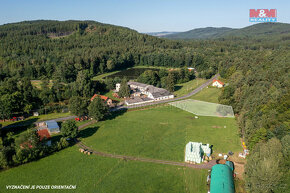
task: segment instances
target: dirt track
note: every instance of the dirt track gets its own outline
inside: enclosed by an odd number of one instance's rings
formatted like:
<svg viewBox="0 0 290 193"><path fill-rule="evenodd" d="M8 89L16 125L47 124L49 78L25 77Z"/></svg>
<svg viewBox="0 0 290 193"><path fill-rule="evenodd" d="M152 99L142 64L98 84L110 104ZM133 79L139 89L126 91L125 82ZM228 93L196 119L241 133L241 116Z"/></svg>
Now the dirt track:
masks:
<svg viewBox="0 0 290 193"><path fill-rule="evenodd" d="M199 164L191 164L187 163L170 161L164 160L159 160L155 159L138 157L122 155L113 154L101 152L96 151L85 145L82 142L78 141L77 140L77 145L81 148L85 149L92 152L94 154L99 156L108 157L126 160L138 161L145 162L162 164L179 166L188 167L196 169L211 169L212 166L216 164L216 160L212 160L207 163Z"/></svg>

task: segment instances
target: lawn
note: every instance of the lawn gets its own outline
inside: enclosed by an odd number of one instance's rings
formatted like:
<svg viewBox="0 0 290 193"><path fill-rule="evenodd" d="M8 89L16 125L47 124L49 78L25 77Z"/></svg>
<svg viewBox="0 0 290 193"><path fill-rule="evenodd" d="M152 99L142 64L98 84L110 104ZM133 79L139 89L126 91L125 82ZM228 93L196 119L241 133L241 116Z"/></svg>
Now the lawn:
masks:
<svg viewBox="0 0 290 193"><path fill-rule="evenodd" d="M112 71L114 72L110 72L98 75L92 78L92 80L96 81L101 80L107 76L114 74L118 72L121 72L119 71Z"/></svg>
<svg viewBox="0 0 290 193"><path fill-rule="evenodd" d="M204 88L203 90L196 94L189 98L191 98L197 100L205 101L207 102L218 103L218 97L220 96L222 89L218 88L208 87L210 88Z"/></svg>
<svg viewBox="0 0 290 193"><path fill-rule="evenodd" d="M85 144L99 151L124 155L128 155L167 160L180 161L184 161L184 146L190 141L208 143L213 146L213 151L217 153L226 153L230 151L236 152L241 151L240 140L238 134L238 129L234 118L206 117L199 116L196 120L192 114L172 106L164 106L151 109L127 112L110 120L103 122L99 122L93 125L88 129L90 137L85 134L86 138L82 139Z"/></svg>
<svg viewBox="0 0 290 193"><path fill-rule="evenodd" d="M202 79L199 78L192 80L188 82L180 84L176 84L175 86L175 90L174 95L178 97L183 96L189 93L200 86L207 81L205 80L207 79Z"/></svg>
<svg viewBox="0 0 290 193"><path fill-rule="evenodd" d="M206 180L207 174L207 170L199 170L175 166L124 160L120 159L102 157L94 155L88 156L79 152L77 146L73 146L42 159L0 172L0 192L39 192L39 190L31 191L33 190L6 190L6 185L76 185L77 190L62 190L61 192L98 192L102 193L109 192L169 192L187 192L198 193L207 191ZM119 114L106 121L101 121L85 128L80 131L81 139L85 144L92 147L96 150L111 153L167 160L179 161L183 162L184 156L184 147L188 141L194 141L213 144L213 149L216 153L232 151L236 152L241 150L236 123L233 118L206 117L200 117L196 120L192 114L172 106L162 106L156 108L144 110L131 111ZM40 190L43 192L59 192L55 190Z"/></svg>
<svg viewBox="0 0 290 193"><path fill-rule="evenodd" d="M97 81L97 80L101 80L110 75L112 75L121 71L123 71L134 68L149 68L154 69L152 68L157 69L171 69L167 67L151 66L133 66L135 67L125 69L123 70L115 71L101 74L94 77L91 79ZM178 68L172 68L173 70Z"/></svg>
<svg viewBox="0 0 290 193"><path fill-rule="evenodd" d="M98 192L102 193L113 192L125 193L130 192L155 192L166 193L187 192L198 193L206 192L206 182L207 170L197 170L175 166L157 164L123 160L111 158L106 158L93 155L89 156L79 152L77 147L73 146L35 162L33 162L4 171L0 172L0 192L40 192L40 190L6 190L6 185L76 185L76 190L62 190L61 192ZM41 190L41 192L60 192L56 190Z"/></svg>

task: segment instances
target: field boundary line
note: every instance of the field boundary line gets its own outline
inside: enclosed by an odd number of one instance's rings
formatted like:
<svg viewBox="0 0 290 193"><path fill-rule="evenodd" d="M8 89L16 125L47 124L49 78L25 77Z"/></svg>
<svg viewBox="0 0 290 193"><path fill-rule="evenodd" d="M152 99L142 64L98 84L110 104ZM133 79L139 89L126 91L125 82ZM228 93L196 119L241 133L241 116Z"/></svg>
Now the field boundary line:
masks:
<svg viewBox="0 0 290 193"><path fill-rule="evenodd" d="M76 139L76 142L79 147L89 151L93 153L92 154L104 157L108 157L113 158L125 160L137 161L150 163L154 163L167 165L180 166L197 169L209 169L214 165L216 164L216 160L212 160L207 163L199 164L191 164L183 162L171 161L167 160L163 160L148 158L137 157L133 156L121 155L109 153L101 152L94 150L91 148L87 146L80 141Z"/></svg>

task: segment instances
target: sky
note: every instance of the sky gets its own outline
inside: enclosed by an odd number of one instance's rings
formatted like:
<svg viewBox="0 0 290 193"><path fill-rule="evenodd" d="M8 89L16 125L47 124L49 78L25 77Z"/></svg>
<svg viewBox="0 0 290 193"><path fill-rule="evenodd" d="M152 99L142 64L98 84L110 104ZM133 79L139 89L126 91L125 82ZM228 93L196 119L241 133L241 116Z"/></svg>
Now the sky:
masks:
<svg viewBox="0 0 290 193"><path fill-rule="evenodd" d="M255 23L249 22L249 9L277 9L277 14L278 22L290 23L290 1L288 0L211 0L118 0L0 0L0 25L4 24L22 21L43 19L56 20L94 20L99 22L128 27L139 32L181 31L187 31L195 28L208 27L226 27L239 28L248 26Z"/></svg>

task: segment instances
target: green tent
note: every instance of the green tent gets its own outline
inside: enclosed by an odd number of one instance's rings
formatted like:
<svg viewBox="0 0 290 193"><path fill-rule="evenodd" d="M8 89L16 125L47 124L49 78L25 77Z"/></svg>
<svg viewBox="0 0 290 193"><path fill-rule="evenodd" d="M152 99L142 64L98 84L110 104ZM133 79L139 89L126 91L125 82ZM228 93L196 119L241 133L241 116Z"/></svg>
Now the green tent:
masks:
<svg viewBox="0 0 290 193"><path fill-rule="evenodd" d="M217 164L212 167L211 176L210 189L210 193L233 193L235 192L234 185L233 176L233 172L231 168L227 165L223 164Z"/></svg>

